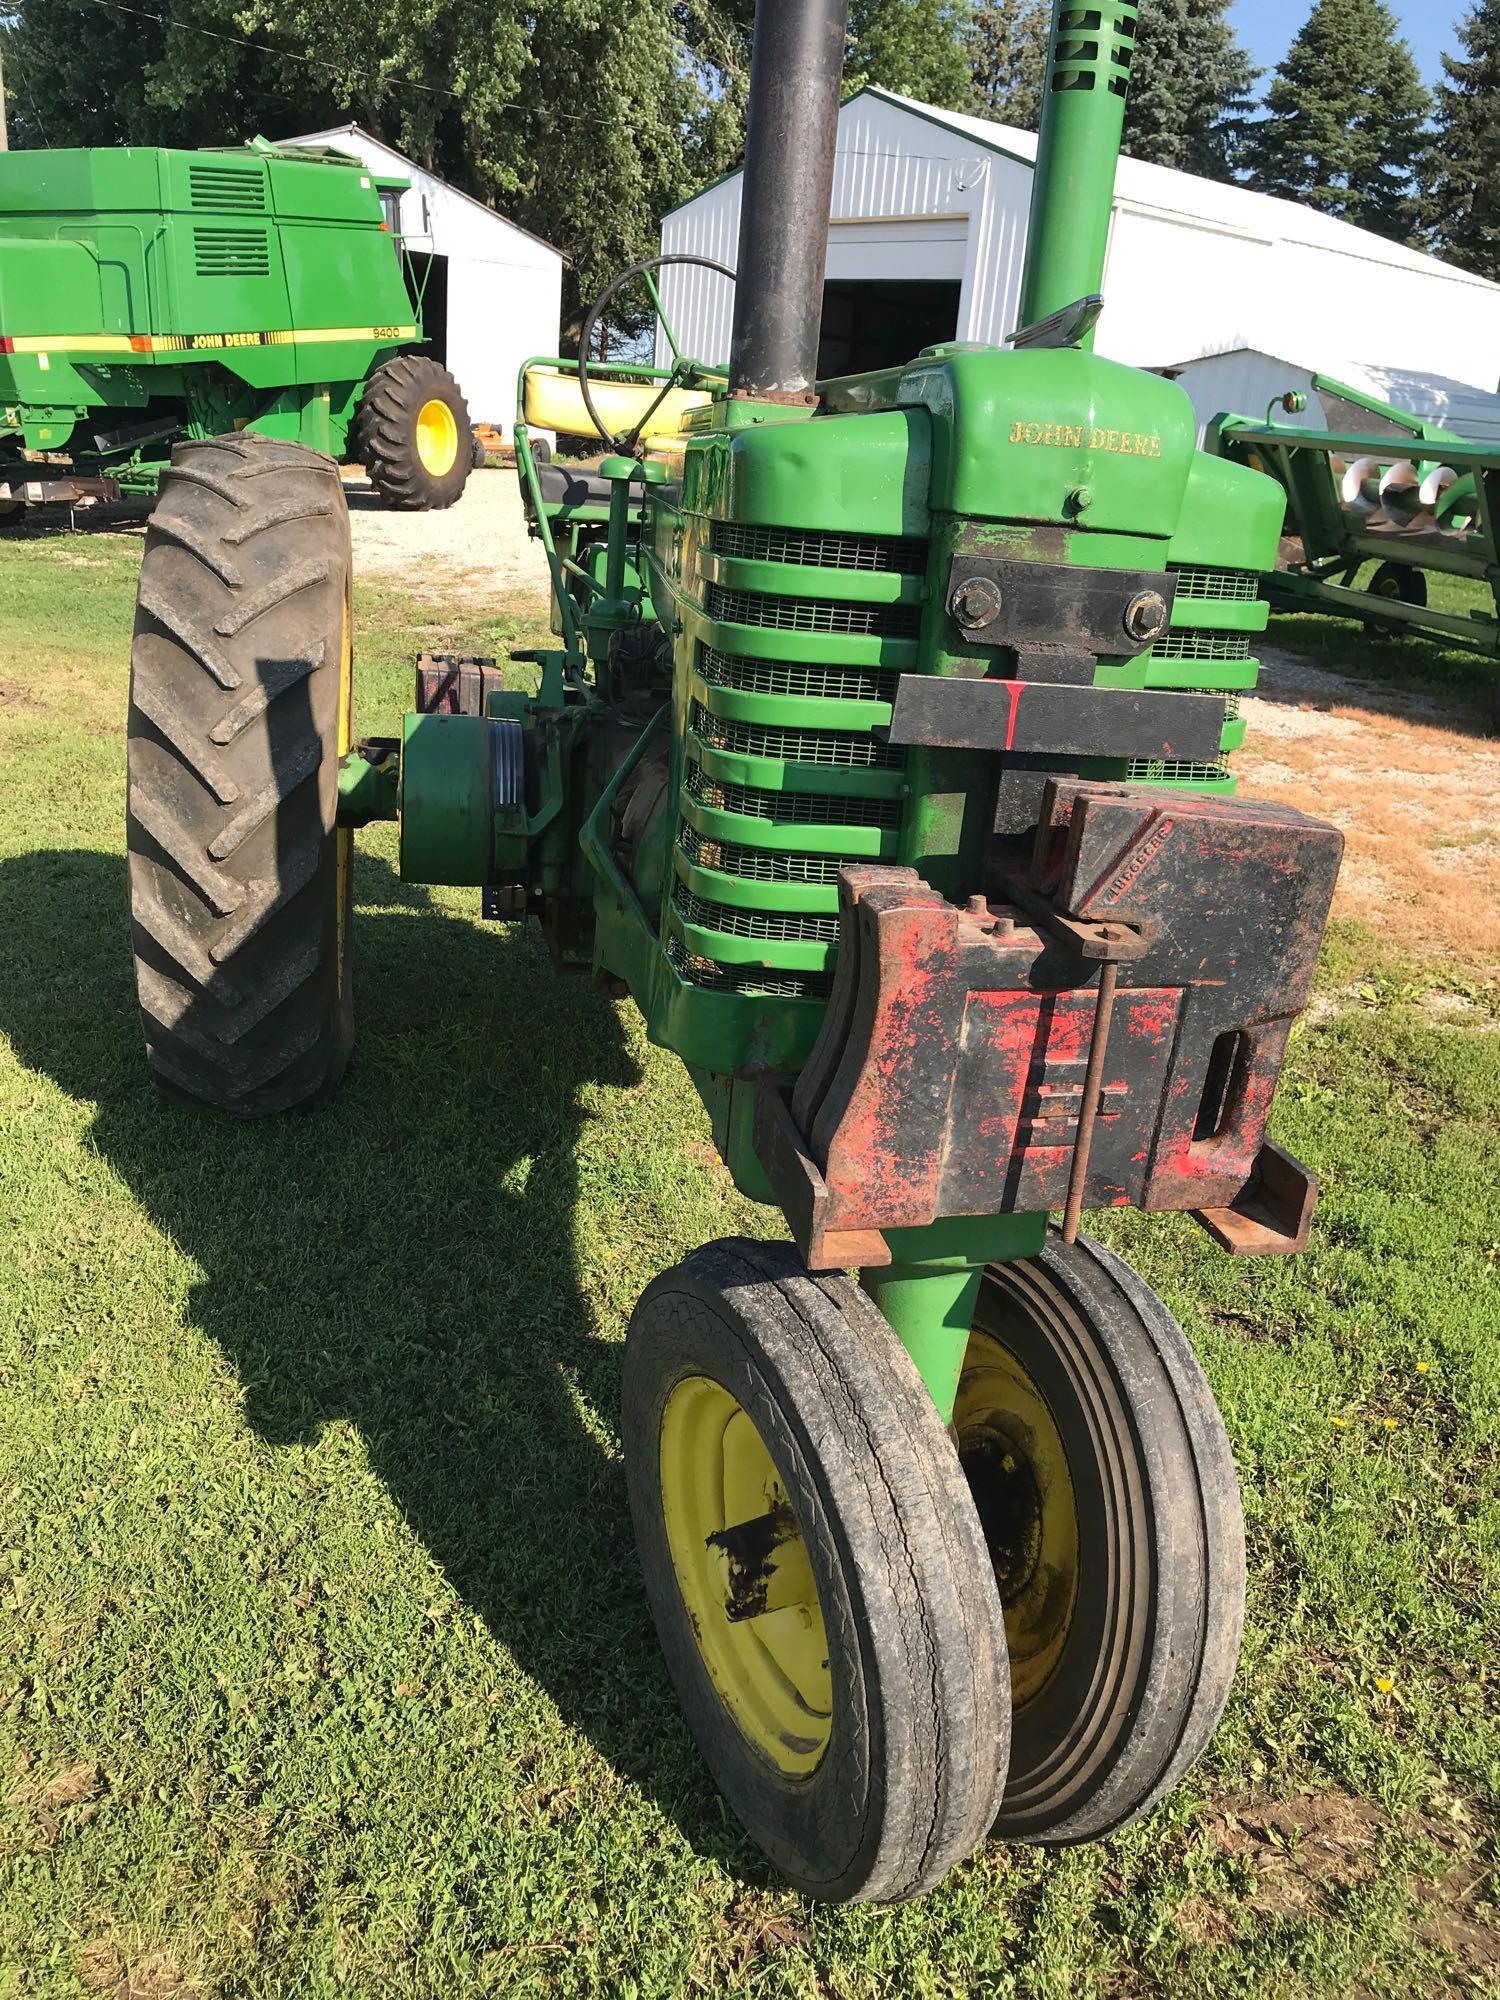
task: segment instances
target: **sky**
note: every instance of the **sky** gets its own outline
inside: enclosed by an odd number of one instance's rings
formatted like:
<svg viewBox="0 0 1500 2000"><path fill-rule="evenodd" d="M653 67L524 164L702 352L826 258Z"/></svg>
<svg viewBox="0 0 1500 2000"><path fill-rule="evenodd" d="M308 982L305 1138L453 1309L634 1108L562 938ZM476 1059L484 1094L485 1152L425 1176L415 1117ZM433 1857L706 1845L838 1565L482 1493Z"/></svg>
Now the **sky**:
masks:
<svg viewBox="0 0 1500 2000"><path fill-rule="evenodd" d="M1310 13L1313 0L1234 0L1231 16L1241 38L1259 67L1270 70L1283 58L1287 47ZM1453 25L1469 11L1468 0L1388 0L1428 84L1439 80L1441 52L1458 49Z"/></svg>

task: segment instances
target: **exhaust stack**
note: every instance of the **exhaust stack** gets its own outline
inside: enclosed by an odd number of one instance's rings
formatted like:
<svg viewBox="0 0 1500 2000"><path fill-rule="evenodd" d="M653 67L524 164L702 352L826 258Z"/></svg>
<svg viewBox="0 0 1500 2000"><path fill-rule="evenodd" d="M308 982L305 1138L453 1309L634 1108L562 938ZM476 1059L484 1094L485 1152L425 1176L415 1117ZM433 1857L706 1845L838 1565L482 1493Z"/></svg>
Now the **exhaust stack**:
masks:
<svg viewBox="0 0 1500 2000"><path fill-rule="evenodd" d="M848 0L757 0L753 37L748 123L729 378L730 393L795 404L812 403L817 361Z"/></svg>
<svg viewBox="0 0 1500 2000"><path fill-rule="evenodd" d="M1028 328L1102 290L1117 167L1140 7L1137 0L1094 0L1086 7L1073 0L1055 0L1022 291L1021 325ZM1077 344L1092 347L1091 330Z"/></svg>

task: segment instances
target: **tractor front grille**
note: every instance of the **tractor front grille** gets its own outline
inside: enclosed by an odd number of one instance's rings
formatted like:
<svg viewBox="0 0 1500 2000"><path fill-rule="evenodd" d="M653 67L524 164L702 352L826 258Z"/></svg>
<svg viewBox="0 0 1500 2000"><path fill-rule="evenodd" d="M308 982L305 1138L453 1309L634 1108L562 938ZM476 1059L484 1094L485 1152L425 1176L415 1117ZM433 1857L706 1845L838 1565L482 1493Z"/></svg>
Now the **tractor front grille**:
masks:
<svg viewBox="0 0 1500 2000"><path fill-rule="evenodd" d="M709 619L719 622L774 630L888 638L916 638L921 627L921 606L913 604L878 604L792 597L732 589L716 584L709 584L705 606Z"/></svg>
<svg viewBox="0 0 1500 2000"><path fill-rule="evenodd" d="M916 537L877 536L787 529L750 523L723 521L712 524L709 546L714 554L730 558L877 573L920 575L926 570L927 543Z"/></svg>
<svg viewBox="0 0 1500 2000"><path fill-rule="evenodd" d="M702 580L700 601L707 623L694 663L676 844L677 876L664 918L676 968L693 985L746 994L826 998L837 937L834 889L845 862L893 853L903 814L903 796L893 796L908 765L907 751L886 740L902 666L912 663L924 616L921 602L872 602L874 589L918 591L928 565L924 539L730 520L705 524L705 568L730 580ZM741 588L732 563L778 566L773 590ZM749 949L764 963L747 967L735 954ZM756 783L729 782L719 771L754 776ZM702 955L714 936L721 938L720 957ZM790 645L776 634L807 635Z"/></svg>
<svg viewBox="0 0 1500 2000"><path fill-rule="evenodd" d="M788 663L734 656L706 646L699 650L699 673L709 685L739 692L804 698L882 701L890 705L895 699L900 671L875 667L829 666L814 662Z"/></svg>
<svg viewBox="0 0 1500 2000"><path fill-rule="evenodd" d="M727 752L830 768L904 770L906 750L881 741L866 732L785 728L733 720L714 714L695 700L690 709L689 728L706 746Z"/></svg>

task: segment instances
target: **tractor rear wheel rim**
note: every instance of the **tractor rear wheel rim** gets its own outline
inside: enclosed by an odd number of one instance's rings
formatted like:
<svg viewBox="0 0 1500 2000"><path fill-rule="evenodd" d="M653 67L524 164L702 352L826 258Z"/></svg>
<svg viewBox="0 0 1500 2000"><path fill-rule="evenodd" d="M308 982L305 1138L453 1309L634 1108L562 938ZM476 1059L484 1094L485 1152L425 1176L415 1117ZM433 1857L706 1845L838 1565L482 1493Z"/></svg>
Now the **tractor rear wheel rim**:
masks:
<svg viewBox="0 0 1500 2000"><path fill-rule="evenodd" d="M672 1565L702 1658L719 1696L745 1738L786 1778L811 1776L826 1751L831 1731L833 1701L825 1626L808 1553L774 1461L752 1420L730 1392L707 1376L689 1376L674 1386L661 1415L660 1489Z"/></svg>
<svg viewBox="0 0 1500 2000"><path fill-rule="evenodd" d="M457 422L447 403L439 398L431 398L422 405L417 415L415 433L417 455L425 471L435 478L443 477L452 470L458 459L459 435Z"/></svg>

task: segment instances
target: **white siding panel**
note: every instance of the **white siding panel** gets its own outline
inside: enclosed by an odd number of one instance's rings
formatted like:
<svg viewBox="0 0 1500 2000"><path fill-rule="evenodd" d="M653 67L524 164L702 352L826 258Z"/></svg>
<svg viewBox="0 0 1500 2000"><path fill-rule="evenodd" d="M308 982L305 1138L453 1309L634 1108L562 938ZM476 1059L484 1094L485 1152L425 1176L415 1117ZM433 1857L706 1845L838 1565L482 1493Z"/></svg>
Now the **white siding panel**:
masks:
<svg viewBox="0 0 1500 2000"><path fill-rule="evenodd" d="M1296 389L1308 396L1308 408L1298 416L1278 410L1273 414L1278 425L1295 425L1314 430L1326 430L1321 409L1312 388L1312 372L1259 352L1241 351L1195 360L1177 374L1178 384L1189 394L1198 420L1200 443L1205 425L1220 415L1235 414L1263 422L1270 401Z"/></svg>

